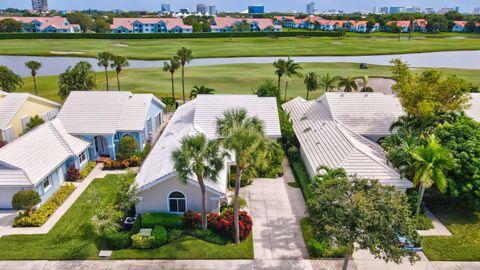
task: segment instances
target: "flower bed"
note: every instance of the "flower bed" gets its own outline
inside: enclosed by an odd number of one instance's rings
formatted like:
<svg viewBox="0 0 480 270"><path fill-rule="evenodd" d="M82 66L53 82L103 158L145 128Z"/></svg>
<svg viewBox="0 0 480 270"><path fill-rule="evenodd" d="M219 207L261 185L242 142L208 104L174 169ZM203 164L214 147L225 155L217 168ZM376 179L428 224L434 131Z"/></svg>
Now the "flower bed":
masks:
<svg viewBox="0 0 480 270"><path fill-rule="evenodd" d="M122 160L115 160L107 159L104 161L104 165L103 170L116 170L125 169L131 167L137 167L141 165L142 161L138 156L133 156L129 158Z"/></svg>
<svg viewBox="0 0 480 270"><path fill-rule="evenodd" d="M21 215L15 218L13 226L16 227L39 227L45 223L48 219L55 211L68 197L75 189L75 186L72 184L66 184L68 185L61 186L59 190L52 195L40 208L33 213L29 215Z"/></svg>
<svg viewBox="0 0 480 270"><path fill-rule="evenodd" d="M95 161L90 161L80 172L80 179L82 180L86 178L95 167L97 164L97 162Z"/></svg>

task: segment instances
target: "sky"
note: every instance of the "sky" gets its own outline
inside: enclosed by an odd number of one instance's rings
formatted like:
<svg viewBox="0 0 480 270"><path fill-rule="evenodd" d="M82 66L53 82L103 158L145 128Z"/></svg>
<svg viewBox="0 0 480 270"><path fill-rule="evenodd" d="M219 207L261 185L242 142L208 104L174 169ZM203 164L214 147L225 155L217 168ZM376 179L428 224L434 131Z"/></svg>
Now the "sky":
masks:
<svg viewBox="0 0 480 270"><path fill-rule="evenodd" d="M266 12L277 11L305 11L307 3L312 1L294 0L241 0L239 1L229 0L146 0L49 0L49 8L58 10L81 9L92 9L109 10L113 9L136 10L160 10L160 4L165 3L170 3L172 10L177 10L181 8L188 8L194 11L196 3L203 3L209 5L215 5L219 11L243 11L250 5L258 4L265 5ZM452 7L459 6L462 11L471 12L474 7L480 7L480 0L397 0L393 1L381 0L314 0L317 9L321 11L329 9L338 9L346 11L359 10L366 10L370 11L373 7L388 6L409 6L432 7L438 9L444 7ZM0 0L0 9L9 8L31 9L31 0Z"/></svg>

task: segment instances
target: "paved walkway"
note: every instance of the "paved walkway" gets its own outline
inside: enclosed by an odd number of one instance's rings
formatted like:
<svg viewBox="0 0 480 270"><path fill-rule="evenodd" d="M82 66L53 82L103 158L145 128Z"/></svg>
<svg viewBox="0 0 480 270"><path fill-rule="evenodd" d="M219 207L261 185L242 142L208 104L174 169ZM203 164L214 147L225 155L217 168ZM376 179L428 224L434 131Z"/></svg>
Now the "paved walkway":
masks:
<svg viewBox="0 0 480 270"><path fill-rule="evenodd" d="M448 229L435 217L431 211L426 208L424 208L425 215L432 220L432 223L434 228L429 230L419 230L418 233L421 236L452 236L452 235Z"/></svg>
<svg viewBox="0 0 480 270"><path fill-rule="evenodd" d="M45 224L40 227L16 228L10 226L13 222L13 218L17 215L15 211L7 211L0 213L0 219L2 220L0 224L0 237L5 235L26 234L47 234L50 230L66 212L80 196L86 189L94 179L99 178L103 178L109 174L122 174L126 173L126 170L110 171L102 171L103 164L98 164L86 178L81 182L77 182L73 184L77 187L74 191L67 199L50 217Z"/></svg>
<svg viewBox="0 0 480 270"><path fill-rule="evenodd" d="M305 266L305 263L301 260L308 259L308 255L299 223L305 212L305 206L302 194L300 189L288 186L287 182L294 181L293 176L286 160L285 159L284 164L285 170L285 176L274 179L255 179L252 185L245 187L241 189L241 196L246 199L253 222L254 258L257 260L281 260L276 263L280 263L284 260L290 264L291 269L295 269L297 263L300 269L312 269L308 262Z"/></svg>

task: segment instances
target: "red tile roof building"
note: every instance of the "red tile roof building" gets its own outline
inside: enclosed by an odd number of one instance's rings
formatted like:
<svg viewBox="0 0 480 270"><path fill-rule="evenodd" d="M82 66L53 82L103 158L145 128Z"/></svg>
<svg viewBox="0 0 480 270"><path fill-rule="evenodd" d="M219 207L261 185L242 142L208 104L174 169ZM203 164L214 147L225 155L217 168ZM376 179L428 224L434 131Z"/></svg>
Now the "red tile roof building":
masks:
<svg viewBox="0 0 480 270"><path fill-rule="evenodd" d="M53 32L70 33L79 32L82 30L78 24L70 24L66 18L58 16L50 17L18 17L12 16L14 17L0 17L0 20L8 19L12 19L22 23L22 32Z"/></svg>

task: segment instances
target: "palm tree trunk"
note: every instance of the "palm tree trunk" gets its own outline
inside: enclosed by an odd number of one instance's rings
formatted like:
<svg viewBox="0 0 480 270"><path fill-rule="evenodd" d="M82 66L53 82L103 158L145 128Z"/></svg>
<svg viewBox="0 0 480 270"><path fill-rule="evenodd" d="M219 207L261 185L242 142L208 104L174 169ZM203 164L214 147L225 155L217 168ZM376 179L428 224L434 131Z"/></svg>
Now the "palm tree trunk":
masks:
<svg viewBox="0 0 480 270"><path fill-rule="evenodd" d="M119 72L117 72L117 83L118 91L120 91L121 90L119 76Z"/></svg>
<svg viewBox="0 0 480 270"><path fill-rule="evenodd" d="M287 94L288 87L288 83L289 79L287 78L285 85L285 91L284 98L284 102L286 102Z"/></svg>
<svg viewBox="0 0 480 270"><path fill-rule="evenodd" d="M38 96L37 84L36 77L37 76L33 76L34 87L35 95Z"/></svg>
<svg viewBox="0 0 480 270"><path fill-rule="evenodd" d="M281 88L280 89L281 85L280 87L281 81L281 76L278 76L278 80L277 84L278 86L277 87L279 91Z"/></svg>
<svg viewBox="0 0 480 270"><path fill-rule="evenodd" d="M171 77L172 91L172 96L175 100L174 84L174 75L175 74L171 73Z"/></svg>
<svg viewBox="0 0 480 270"><path fill-rule="evenodd" d="M207 228L207 199L205 185L202 176L197 176L201 191L202 195L202 226L201 224L202 230L206 230Z"/></svg>
<svg viewBox="0 0 480 270"><path fill-rule="evenodd" d="M306 99L308 102L309 98L309 89L307 89Z"/></svg>
<svg viewBox="0 0 480 270"><path fill-rule="evenodd" d="M419 199L417 205L417 209L416 214L418 214L420 212L421 204L422 203L425 190L425 188L423 184L420 184L419 188L419 192L420 194Z"/></svg>
<svg viewBox="0 0 480 270"><path fill-rule="evenodd" d="M236 176L235 186L234 199L234 221L235 233L235 237L234 239L235 243L240 243L239 221L239 212L238 201L239 193L241 182L241 178L243 173L243 169L237 167Z"/></svg>
<svg viewBox="0 0 480 270"><path fill-rule="evenodd" d="M184 66L186 65L182 64L182 90L183 102L184 105L185 101L185 94L184 79Z"/></svg>
<svg viewBox="0 0 480 270"><path fill-rule="evenodd" d="M109 91L109 85L108 74L108 70L106 66L105 69L105 73L106 83L107 91Z"/></svg>
<svg viewBox="0 0 480 270"><path fill-rule="evenodd" d="M346 254L344 258L344 260L342 270L346 270L348 269L349 259L350 255L348 254Z"/></svg>

